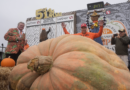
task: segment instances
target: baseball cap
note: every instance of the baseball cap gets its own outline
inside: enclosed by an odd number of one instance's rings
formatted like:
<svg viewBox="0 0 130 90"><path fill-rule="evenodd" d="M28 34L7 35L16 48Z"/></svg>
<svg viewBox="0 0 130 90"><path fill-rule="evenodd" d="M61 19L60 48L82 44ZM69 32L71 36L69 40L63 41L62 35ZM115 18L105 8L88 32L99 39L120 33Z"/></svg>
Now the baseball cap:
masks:
<svg viewBox="0 0 130 90"><path fill-rule="evenodd" d="M80 27L86 27L88 26L84 23L80 25L82 26Z"/></svg>
<svg viewBox="0 0 130 90"><path fill-rule="evenodd" d="M117 30L120 32L125 32L125 29L119 29L121 30Z"/></svg>

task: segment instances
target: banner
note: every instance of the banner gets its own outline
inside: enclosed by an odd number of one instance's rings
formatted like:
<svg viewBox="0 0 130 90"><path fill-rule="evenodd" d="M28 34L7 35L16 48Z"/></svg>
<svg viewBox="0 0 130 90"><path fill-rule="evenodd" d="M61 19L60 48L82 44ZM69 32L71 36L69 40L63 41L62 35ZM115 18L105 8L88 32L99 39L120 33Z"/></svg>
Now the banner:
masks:
<svg viewBox="0 0 130 90"><path fill-rule="evenodd" d="M39 20L27 21L27 26L31 26L43 24L52 24L61 22L72 21L74 20L74 15L66 15L68 16L63 16L52 18L43 19Z"/></svg>
<svg viewBox="0 0 130 90"><path fill-rule="evenodd" d="M52 24L56 23L56 19L58 18L46 18L48 19L43 19L41 20L41 24Z"/></svg>
<svg viewBox="0 0 130 90"><path fill-rule="evenodd" d="M41 21L39 20L34 20L30 21L27 21L26 26L27 26L40 25L41 23Z"/></svg>
<svg viewBox="0 0 130 90"><path fill-rule="evenodd" d="M62 22L74 20L74 15L67 15L69 16L65 16L57 17L57 22Z"/></svg>

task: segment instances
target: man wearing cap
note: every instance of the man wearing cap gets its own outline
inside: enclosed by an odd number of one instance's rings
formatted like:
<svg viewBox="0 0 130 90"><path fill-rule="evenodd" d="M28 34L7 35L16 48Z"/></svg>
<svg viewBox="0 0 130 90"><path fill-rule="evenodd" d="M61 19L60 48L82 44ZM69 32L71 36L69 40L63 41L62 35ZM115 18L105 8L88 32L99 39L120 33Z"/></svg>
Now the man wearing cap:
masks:
<svg viewBox="0 0 130 90"><path fill-rule="evenodd" d="M129 38L126 34L124 29L120 29L122 30L119 30L119 34L115 35L112 36L111 43L112 45L115 44L115 51L118 56L124 61L127 67L128 67L128 50Z"/></svg>
<svg viewBox="0 0 130 90"><path fill-rule="evenodd" d="M100 29L98 33L95 33L87 32L87 25L85 23L81 24L81 31L83 32L79 33L73 35L79 35L93 39L100 37L102 34L104 22L102 21L101 20L99 24L100 28ZM63 22L61 25L63 29L65 34L71 34L67 31L66 26Z"/></svg>

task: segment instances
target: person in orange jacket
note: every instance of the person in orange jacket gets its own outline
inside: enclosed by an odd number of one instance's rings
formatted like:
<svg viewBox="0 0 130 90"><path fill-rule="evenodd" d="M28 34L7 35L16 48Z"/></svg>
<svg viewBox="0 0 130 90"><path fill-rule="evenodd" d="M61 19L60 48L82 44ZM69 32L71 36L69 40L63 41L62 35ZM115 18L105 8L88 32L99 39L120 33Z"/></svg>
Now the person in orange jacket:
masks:
<svg viewBox="0 0 130 90"><path fill-rule="evenodd" d="M27 45L27 40L25 40L24 51L28 49L29 47L28 43Z"/></svg>
<svg viewBox="0 0 130 90"><path fill-rule="evenodd" d="M81 24L81 30L82 32L81 33L73 34L74 35L79 35L93 39L100 37L102 34L104 22L102 19L99 24L100 28L99 32L97 33L95 33L87 32L87 25L85 23ZM63 22L61 25L63 29L65 34L71 34L67 31L66 26Z"/></svg>

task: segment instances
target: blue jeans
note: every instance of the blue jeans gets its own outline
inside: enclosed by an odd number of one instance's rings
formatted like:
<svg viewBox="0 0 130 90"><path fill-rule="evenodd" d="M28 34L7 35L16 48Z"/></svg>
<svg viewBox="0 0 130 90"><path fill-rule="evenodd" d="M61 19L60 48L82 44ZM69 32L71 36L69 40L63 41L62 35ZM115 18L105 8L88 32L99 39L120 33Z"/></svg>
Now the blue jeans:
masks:
<svg viewBox="0 0 130 90"><path fill-rule="evenodd" d="M103 44L101 39L101 35L100 37L94 39L94 41L95 41L101 44L102 46ZM96 33L100 32L99 31L99 27L92 29L91 32Z"/></svg>

